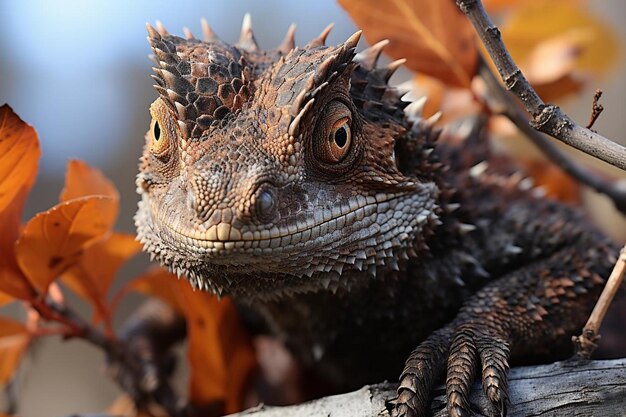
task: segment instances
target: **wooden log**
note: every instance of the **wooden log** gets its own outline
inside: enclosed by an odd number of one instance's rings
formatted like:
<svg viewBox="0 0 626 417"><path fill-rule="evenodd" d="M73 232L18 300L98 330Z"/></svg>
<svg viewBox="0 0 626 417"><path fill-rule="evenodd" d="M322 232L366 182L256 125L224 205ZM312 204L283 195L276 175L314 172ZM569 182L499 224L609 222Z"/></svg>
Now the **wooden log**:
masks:
<svg viewBox="0 0 626 417"><path fill-rule="evenodd" d="M591 416L622 417L626 416L626 358L612 360L578 361L566 361L545 365L514 368L509 371L510 402L507 416L512 417L543 416ZM383 383L364 387L357 391L318 399L299 405L283 407L259 406L240 413L233 414L229 417L316 417L320 416L335 417L375 417L388 416L384 402L394 397L397 384ZM481 385L478 381L473 388L470 401L472 409L477 417L492 416L490 405L483 394ZM432 408L435 417L445 416L445 389L439 386L434 393Z"/></svg>

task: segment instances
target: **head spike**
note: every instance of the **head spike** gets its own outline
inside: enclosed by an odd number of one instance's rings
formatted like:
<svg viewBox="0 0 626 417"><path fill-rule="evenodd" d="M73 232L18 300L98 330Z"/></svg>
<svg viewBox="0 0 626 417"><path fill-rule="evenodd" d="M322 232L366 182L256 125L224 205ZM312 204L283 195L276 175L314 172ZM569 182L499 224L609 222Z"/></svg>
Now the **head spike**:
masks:
<svg viewBox="0 0 626 417"><path fill-rule="evenodd" d="M399 68L406 63L407 60L405 58L401 58L401 59L396 60L388 64L387 69L387 71L385 75L385 80L388 81L391 77L397 70Z"/></svg>
<svg viewBox="0 0 626 417"><path fill-rule="evenodd" d="M284 39L279 46L278 49L280 51L284 54L288 53L295 48L295 37L296 25L292 23L289 27L286 34Z"/></svg>
<svg viewBox="0 0 626 417"><path fill-rule="evenodd" d="M246 13L243 19L240 37L239 41L234 45L240 48L249 51L257 51L259 48L254 37L252 28L251 15L248 13Z"/></svg>
<svg viewBox="0 0 626 417"><path fill-rule="evenodd" d="M426 125L431 128L440 120L442 116L442 112L440 111L438 111L427 119L425 121Z"/></svg>
<svg viewBox="0 0 626 417"><path fill-rule="evenodd" d="M380 41L359 53L355 56L354 60L362 65L365 69L371 70L375 67L382 51L389 43L389 39L385 39Z"/></svg>
<svg viewBox="0 0 626 417"><path fill-rule="evenodd" d="M362 30L359 30L349 37L343 44L349 48L355 48L357 45L359 41L362 34Z"/></svg>
<svg viewBox="0 0 626 417"><path fill-rule="evenodd" d="M169 33L160 20L157 20L156 23L156 28L158 32L161 36L165 36L169 35Z"/></svg>
<svg viewBox="0 0 626 417"><path fill-rule="evenodd" d="M161 40L161 36L158 32L150 23L146 23L146 27L148 32L148 37L151 41L153 39L160 40Z"/></svg>
<svg viewBox="0 0 626 417"><path fill-rule="evenodd" d="M188 27L183 27L183 33L185 34L186 38L190 40L195 39L194 35L192 33Z"/></svg>
<svg viewBox="0 0 626 417"><path fill-rule="evenodd" d="M215 33L210 26L205 18L201 18L201 24L203 35L203 39L208 42L217 40L219 39Z"/></svg>
<svg viewBox="0 0 626 417"><path fill-rule="evenodd" d="M308 46L315 47L320 46L324 46L327 38L334 26L334 23L331 23L323 30L317 38L315 38L308 43Z"/></svg>
<svg viewBox="0 0 626 417"><path fill-rule="evenodd" d="M409 117L413 119L419 119L422 117L424 106L427 100L427 96L424 96L410 103L404 110L405 114Z"/></svg>

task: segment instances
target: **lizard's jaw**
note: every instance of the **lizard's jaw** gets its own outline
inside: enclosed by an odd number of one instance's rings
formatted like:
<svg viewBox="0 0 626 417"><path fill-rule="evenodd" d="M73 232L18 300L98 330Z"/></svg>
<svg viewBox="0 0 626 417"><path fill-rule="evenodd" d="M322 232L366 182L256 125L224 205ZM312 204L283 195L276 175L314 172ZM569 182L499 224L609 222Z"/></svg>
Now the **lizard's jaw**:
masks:
<svg viewBox="0 0 626 417"><path fill-rule="evenodd" d="M296 285L302 291L312 275L325 274L327 286L334 282L342 282L341 277L350 275L348 271L369 271L374 277L379 269L398 269L397 259L406 258L412 251L416 237L422 235L425 228L431 228L436 221L435 185L422 183L417 191L397 193L379 193L368 196L358 195L322 208L312 208L284 217L273 226L244 224L236 220L205 226L192 225L179 213L170 213L144 194L136 216L138 236L148 252L177 274L187 276L194 285L220 293L249 293L250 280L264 281L271 276L272 284L264 283L265 288L272 287L278 292ZM237 278L245 276L245 282Z"/></svg>

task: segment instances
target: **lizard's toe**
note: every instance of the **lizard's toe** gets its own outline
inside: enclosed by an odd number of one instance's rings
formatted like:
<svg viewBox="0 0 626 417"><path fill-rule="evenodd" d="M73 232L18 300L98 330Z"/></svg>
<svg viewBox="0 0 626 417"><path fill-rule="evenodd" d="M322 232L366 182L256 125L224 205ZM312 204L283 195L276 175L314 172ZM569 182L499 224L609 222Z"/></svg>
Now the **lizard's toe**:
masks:
<svg viewBox="0 0 626 417"><path fill-rule="evenodd" d="M457 330L452 343L448 360L446 384L447 402L447 406L448 412L451 417L461 417L470 416L470 409L468 399L471 386L475 376L478 354L473 332L468 328L461 326Z"/></svg>
<svg viewBox="0 0 626 417"><path fill-rule="evenodd" d="M507 390L507 377L509 350L507 342L500 338L491 335L475 323L469 323L458 327L451 345L448 363L446 386L448 414L452 417L470 416L469 394L479 365L482 365L482 381L484 393L492 405L494 414L499 416L506 414Z"/></svg>
<svg viewBox="0 0 626 417"><path fill-rule="evenodd" d="M508 402L508 381L507 377L508 365L508 361L510 353L508 343L500 338L488 336L480 336L477 341L477 345L482 365L482 384L484 393L497 412L496 415L506 415L506 406Z"/></svg>
<svg viewBox="0 0 626 417"><path fill-rule="evenodd" d="M392 402L393 407L391 411L391 417L417 417L426 416L430 402L430 395L433 385L445 376L445 366L452 333L447 327L434 333L414 350L407 360L400 378L400 384L397 391L397 396Z"/></svg>

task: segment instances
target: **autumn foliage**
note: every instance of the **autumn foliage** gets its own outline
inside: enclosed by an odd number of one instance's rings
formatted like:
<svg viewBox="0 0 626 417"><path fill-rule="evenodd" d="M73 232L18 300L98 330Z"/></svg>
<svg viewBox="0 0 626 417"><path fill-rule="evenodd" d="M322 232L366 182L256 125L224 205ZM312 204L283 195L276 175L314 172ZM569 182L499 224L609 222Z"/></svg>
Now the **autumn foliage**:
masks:
<svg viewBox="0 0 626 417"><path fill-rule="evenodd" d="M579 184L546 160L545 156L536 151L508 119L499 116L489 105L490 98L477 74L478 58L480 53L497 74L471 24L452 1L391 0L382 2L375 0L337 0L363 32L370 45L385 38L391 41L384 51L392 59L406 59L405 65L416 73L413 79L402 87L411 91L405 98L413 100L423 96L428 97L423 114L428 117L440 111L443 115L439 124L449 126L473 115L481 114L489 116L489 130L498 150L504 150L513 153L518 163L530 173L538 186L543 186L548 195L570 202L580 202ZM607 73L617 62L619 46L617 37L608 25L590 12L588 0L483 0L484 4L492 18L498 23L504 41L521 70L544 101L557 103L582 91L589 81Z"/></svg>
<svg viewBox="0 0 626 417"><path fill-rule="evenodd" d="M190 365L189 403L199 405L220 403L222 412L234 412L242 407L247 385L257 365L250 338L241 325L232 301L192 290L188 283L157 267L128 282L113 294L111 289L121 267L142 249L133 234L114 231L120 196L115 186L99 171L80 161L70 161L58 204L23 222L23 207L36 177L41 154L36 131L5 105L0 110L0 305L20 301L26 319L22 321L0 315L0 386L10 381L29 347L38 338L52 335L89 340L87 328L111 346L123 348L113 324L118 304L130 291L161 300L185 318L187 329L187 359ZM441 123L451 123L469 115L487 114L490 132L509 148L508 140L521 136L517 130L490 110L484 87L475 79L481 48L472 27L452 1L402 0L338 0L362 30L369 44L388 38L391 42L384 52L392 59L407 58L406 66L417 74L409 84L413 98L429 96L425 111L427 117L442 109L444 114ZM502 36L524 73L545 101L554 101L581 91L587 80L606 71L616 60L617 40L607 26L590 14L585 1L484 0L490 14L501 21ZM578 184L536 154L518 153L518 160L553 197L572 202L580 201ZM91 306L93 313L88 319L67 315L66 292L72 292ZM124 396L117 406L128 401Z"/></svg>
<svg viewBox="0 0 626 417"><path fill-rule="evenodd" d="M37 135L34 129L22 121L6 104L0 110L0 223L3 230L0 236L0 299L3 304L21 300L28 317L26 324L0 315L0 384L5 384L10 380L28 347L36 338L51 334L80 338L85 336L85 325L103 328L102 336L114 343L116 338L112 323L116 305L126 293L133 291L159 298L187 318L188 349L187 354L192 364L189 383L190 402L200 404L219 403L224 405L223 411L232 412L241 409L245 385L256 365L249 337L239 324L236 311L229 300L219 300L214 296L193 291L186 280L179 280L160 268L153 269L126 284L115 294L110 293L111 285L122 265L142 249L132 234L113 231L119 208L119 195L114 185L99 171L80 161L68 162L65 184L57 205L36 215L24 224L20 223L24 203L35 179L40 153ZM63 293L66 289L73 292L92 306L94 314L90 323L82 323L64 314L65 303Z"/></svg>

